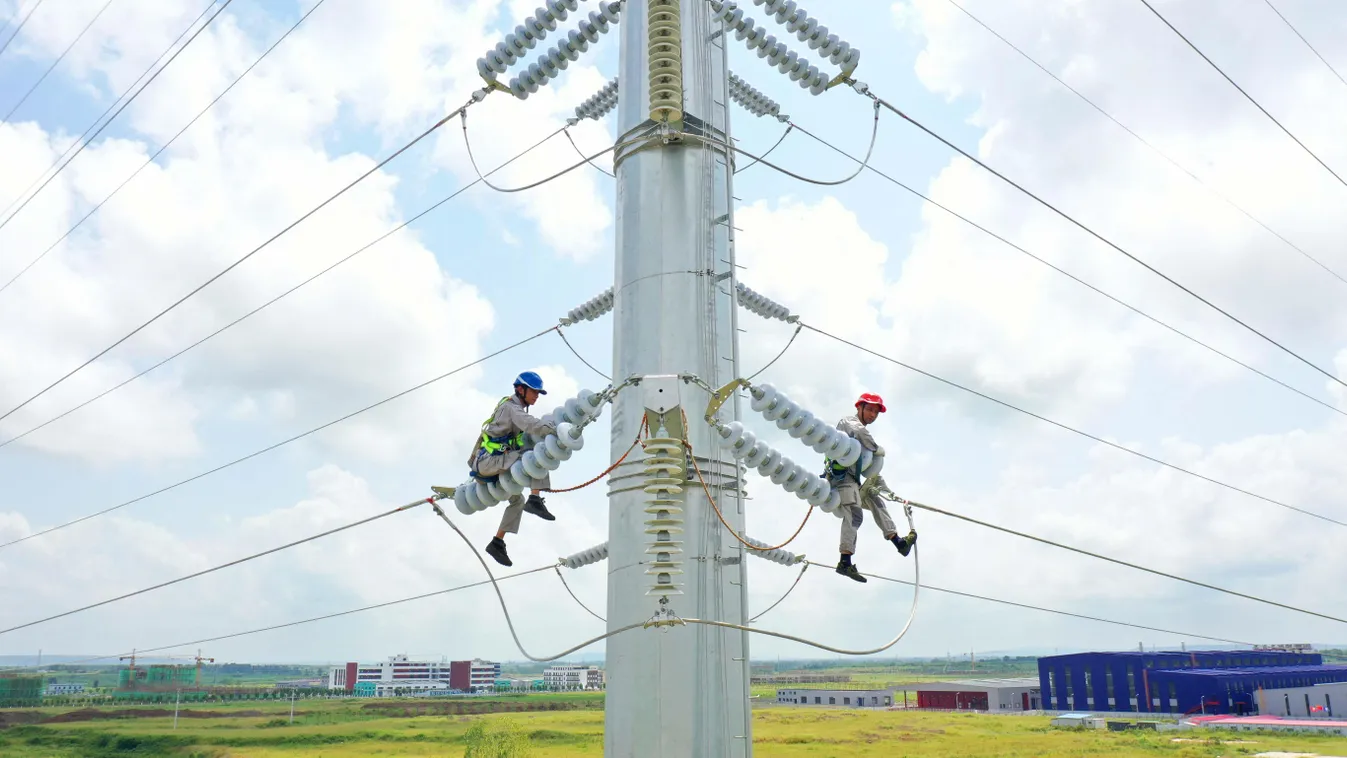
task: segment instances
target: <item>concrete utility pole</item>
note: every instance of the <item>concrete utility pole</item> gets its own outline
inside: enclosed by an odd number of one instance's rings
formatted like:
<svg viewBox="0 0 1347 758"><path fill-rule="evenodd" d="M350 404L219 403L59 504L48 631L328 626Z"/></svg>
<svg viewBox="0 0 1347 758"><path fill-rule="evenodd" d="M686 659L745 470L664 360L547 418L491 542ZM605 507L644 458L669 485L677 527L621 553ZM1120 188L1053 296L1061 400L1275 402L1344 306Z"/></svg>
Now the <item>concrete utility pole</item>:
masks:
<svg viewBox="0 0 1347 758"><path fill-rule="evenodd" d="M619 141L667 131L665 141L620 149L615 156L617 184L613 378L644 375L643 384L618 396L612 414L612 458L629 447L645 419L651 421L650 436L678 438L686 434L709 486L732 528L743 532L743 501L736 495L738 468L717 446L703 417L708 393L676 377L692 373L716 388L737 376L730 162L723 150L677 137L680 131L729 142L726 54L721 29L705 0L626 0L620 27ZM676 625L618 635L607 641L606 756L677 757L751 756L747 633L702 625ZM608 629L649 619L657 612L743 624L746 617L746 571L742 547L720 525L687 460L680 493L665 488L666 515L682 519L682 532L651 525L649 481L643 460L622 465L610 479ZM668 115L669 125L652 119L651 60L664 72L681 71L681 110ZM682 541L679 549L650 552L654 539ZM657 563L671 557L682 565L660 577ZM726 421L738 418L737 399L721 412ZM681 38L681 62L670 68L679 51L671 42ZM657 74L657 86L666 90L672 79ZM661 50L651 39L669 42Z"/></svg>

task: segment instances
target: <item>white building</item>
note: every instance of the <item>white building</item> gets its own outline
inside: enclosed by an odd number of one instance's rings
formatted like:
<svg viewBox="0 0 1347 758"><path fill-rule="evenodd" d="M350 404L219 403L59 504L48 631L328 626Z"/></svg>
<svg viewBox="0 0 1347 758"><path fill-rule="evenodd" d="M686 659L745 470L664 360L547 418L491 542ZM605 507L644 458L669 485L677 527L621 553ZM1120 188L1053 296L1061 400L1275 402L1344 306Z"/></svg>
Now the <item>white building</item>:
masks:
<svg viewBox="0 0 1347 758"><path fill-rule="evenodd" d="M446 693L450 690L449 682L420 680L418 681L382 681L373 683L373 696L382 698L387 697L407 697L430 696Z"/></svg>
<svg viewBox="0 0 1347 758"><path fill-rule="evenodd" d="M406 654L392 656L385 662L370 664L351 662L330 669L326 684L330 689L343 689L351 691L357 682L411 682L442 681L448 683L451 678L451 663L444 661L411 661Z"/></svg>
<svg viewBox="0 0 1347 758"><path fill-rule="evenodd" d="M1042 708L1040 679L1032 677L1015 678L994 678L955 680L944 682L927 682L902 685L900 689L917 691L916 702L909 701L905 704L928 709L955 710L977 710L995 712L1006 712L1038 710Z"/></svg>
<svg viewBox="0 0 1347 758"><path fill-rule="evenodd" d="M51 696L71 695L80 693L84 691L86 685L79 683L51 683L46 686L45 694Z"/></svg>
<svg viewBox="0 0 1347 758"><path fill-rule="evenodd" d="M881 708L893 706L893 690L888 689L876 690L777 689L777 703L786 705L835 706L859 708Z"/></svg>
<svg viewBox="0 0 1347 758"><path fill-rule="evenodd" d="M1341 718L1347 714L1347 683L1325 683L1289 688L1260 690L1256 694L1259 714L1289 717L1316 718Z"/></svg>
<svg viewBox="0 0 1347 758"><path fill-rule="evenodd" d="M549 690L565 691L604 689L605 679L603 670L595 666L588 666L576 664L564 664L544 669L543 676L545 685Z"/></svg>

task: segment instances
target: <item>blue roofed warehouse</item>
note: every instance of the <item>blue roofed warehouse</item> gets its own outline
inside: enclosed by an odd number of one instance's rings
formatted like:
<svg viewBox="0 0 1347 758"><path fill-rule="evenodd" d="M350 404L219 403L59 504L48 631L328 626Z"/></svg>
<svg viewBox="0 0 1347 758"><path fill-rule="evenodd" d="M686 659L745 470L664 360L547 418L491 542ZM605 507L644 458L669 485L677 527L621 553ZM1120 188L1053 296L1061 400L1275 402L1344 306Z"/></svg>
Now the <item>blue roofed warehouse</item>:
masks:
<svg viewBox="0 0 1347 758"><path fill-rule="evenodd" d="M1261 689L1347 681L1347 666L1325 666L1318 652L1246 651L1099 652L1044 657L1039 659L1040 685L1044 709L1173 713L1252 713L1258 709L1257 692Z"/></svg>

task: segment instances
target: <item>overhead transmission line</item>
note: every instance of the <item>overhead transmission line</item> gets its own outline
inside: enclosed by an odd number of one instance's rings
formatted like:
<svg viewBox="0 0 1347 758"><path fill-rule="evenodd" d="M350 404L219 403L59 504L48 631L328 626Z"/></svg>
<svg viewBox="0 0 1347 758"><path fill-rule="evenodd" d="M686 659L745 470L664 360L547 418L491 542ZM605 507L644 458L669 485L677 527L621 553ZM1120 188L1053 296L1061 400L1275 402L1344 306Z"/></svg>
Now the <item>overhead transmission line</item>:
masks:
<svg viewBox="0 0 1347 758"><path fill-rule="evenodd" d="M1250 332L1341 386L1347 389L1347 382L1272 338L1120 246L1077 219L1010 178L878 96L871 93L865 85L856 82L855 88L858 93L874 99L886 108L927 134L1006 183L1121 254Z"/></svg>
<svg viewBox="0 0 1347 758"><path fill-rule="evenodd" d="M8 121L18 109L41 84L54 69L59 65L93 25L102 15L114 0L107 0L92 18L54 61L48 67L37 80L24 94L6 114L0 121Z"/></svg>
<svg viewBox="0 0 1347 758"><path fill-rule="evenodd" d="M172 137L162 145L113 190L93 207L61 236L0 287L1 294L66 239L146 168L150 165L169 147L211 109L309 17L315 11L327 0L319 0L306 12L251 64Z"/></svg>
<svg viewBox="0 0 1347 758"><path fill-rule="evenodd" d="M1335 413L1347 416L1347 411L1297 388L1203 341L1119 298L1073 274L967 217L907 184L871 165L868 170L977 230L1115 303L1224 359ZM791 121L792 128L859 164L859 159L830 142Z"/></svg>
<svg viewBox="0 0 1347 758"><path fill-rule="evenodd" d="M36 9L43 4L44 0L36 0L23 17L13 33L0 47L0 55L3 55L13 41L20 33ZM6 29L9 22L7 20Z"/></svg>
<svg viewBox="0 0 1347 758"><path fill-rule="evenodd" d="M954 381L891 357L806 323L801 322L805 328L870 355L1001 406L1106 446L1235 492L1336 525L1347 527L1347 522L1286 503L1242 488L1169 462L1031 411Z"/></svg>
<svg viewBox="0 0 1347 758"><path fill-rule="evenodd" d="M50 419L21 433L0 442L2 448L87 406L157 369L239 324L352 259L432 212L477 184L481 180L473 180L387 231L349 254L262 304L187 346L115 385ZM556 136L559 130L540 140L503 163L487 172L487 176L496 173Z"/></svg>
<svg viewBox="0 0 1347 758"><path fill-rule="evenodd" d="M23 198L27 196L41 182L48 172L55 170L67 156L84 142L103 119L117 107L145 77L149 75L159 63L167 57L177 45L213 7L216 0L211 0L202 11L160 54L107 108L91 122L78 139L71 142L51 164L29 184L25 190L15 197L0 211L0 215L7 218L6 214Z"/></svg>
<svg viewBox="0 0 1347 758"><path fill-rule="evenodd" d="M1347 85L1347 80L1334 67L1304 36L1281 12L1273 3L1271 0L1263 0L1268 6L1281 20L1305 45L1333 74L1337 79L1345 85Z"/></svg>
<svg viewBox="0 0 1347 758"><path fill-rule="evenodd" d="M955 0L947 0L955 7L984 29L993 35L1078 98L1122 129L1155 154L1169 163L1215 196L1307 259L1346 285L1347 278L1316 258L1262 221L1237 203L1178 162L1077 89L1071 85Z"/></svg>
<svg viewBox="0 0 1347 758"><path fill-rule="evenodd" d="M333 420L182 480L107 508L2 544L1 549L99 517L222 471L271 451L287 445L428 386L539 338L560 327L554 326L540 332L390 396Z"/></svg>
<svg viewBox="0 0 1347 758"><path fill-rule="evenodd" d="M891 499L914 508L942 515L979 526L1125 567L1221 593L1340 623L1347 624L1347 619L1293 606L1276 601L1225 588L1171 573L1133 563L1005 527L952 511L914 501L892 496Z"/></svg>
<svg viewBox="0 0 1347 758"><path fill-rule="evenodd" d="M1254 643L1225 638L1172 630L1110 619L1012 601L924 584L922 589L1019 608L1032 610L1085 620L1186 637L1249 646ZM913 582L871 573L858 572L865 576L889 582L911 586ZM805 560L806 565L830 569L834 566Z"/></svg>
<svg viewBox="0 0 1347 758"><path fill-rule="evenodd" d="M1218 73L1289 137L1345 187L1347 187L1347 181L1306 145L1255 99L1220 67L1179 30L1147 0L1139 1Z"/></svg>
<svg viewBox="0 0 1347 758"><path fill-rule="evenodd" d="M187 41L174 52L163 65L146 79L143 85L133 93L112 114L88 139L82 139L75 150L30 194L7 217L0 221L1 230L14 218L74 160L123 111L206 29L234 0L224 0L223 4L191 36Z"/></svg>
<svg viewBox="0 0 1347 758"><path fill-rule="evenodd" d="M15 407L0 415L1 421L43 395L155 322L293 229L301 223L340 197L367 177L378 171L471 105L482 100L491 91L484 89L478 91L463 105L433 124L427 129L330 196L244 255L233 262L129 332Z"/></svg>
<svg viewBox="0 0 1347 758"><path fill-rule="evenodd" d="M138 590L32 621L6 628L0 630L0 635L20 630L141 595L238 565L360 526L433 502L441 496L436 495L429 498L421 498L401 506L307 537L237 559L209 568Z"/></svg>

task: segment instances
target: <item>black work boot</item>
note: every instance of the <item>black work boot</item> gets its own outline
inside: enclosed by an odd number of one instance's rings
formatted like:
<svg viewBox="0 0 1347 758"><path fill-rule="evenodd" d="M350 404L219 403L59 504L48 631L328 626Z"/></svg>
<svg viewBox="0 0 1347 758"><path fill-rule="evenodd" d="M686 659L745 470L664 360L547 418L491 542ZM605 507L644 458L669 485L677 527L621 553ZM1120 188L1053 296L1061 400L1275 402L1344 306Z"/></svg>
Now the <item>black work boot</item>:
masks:
<svg viewBox="0 0 1347 758"><path fill-rule="evenodd" d="M917 533L913 530L905 537L899 537L896 535L891 539L900 554L905 557L908 556L917 539Z"/></svg>
<svg viewBox="0 0 1347 758"><path fill-rule="evenodd" d="M547 521L555 521L555 516L548 511L545 505L544 500L540 495L535 494L531 494L526 501L523 510L526 512L539 517Z"/></svg>
<svg viewBox="0 0 1347 758"><path fill-rule="evenodd" d="M507 553L506 545L503 539L494 536L484 551L493 558L498 563L504 566L508 567L512 566L512 562Z"/></svg>
<svg viewBox="0 0 1347 758"><path fill-rule="evenodd" d="M851 562L849 555L843 554L836 568L836 572L857 582L866 583L868 580L858 572L858 570Z"/></svg>

